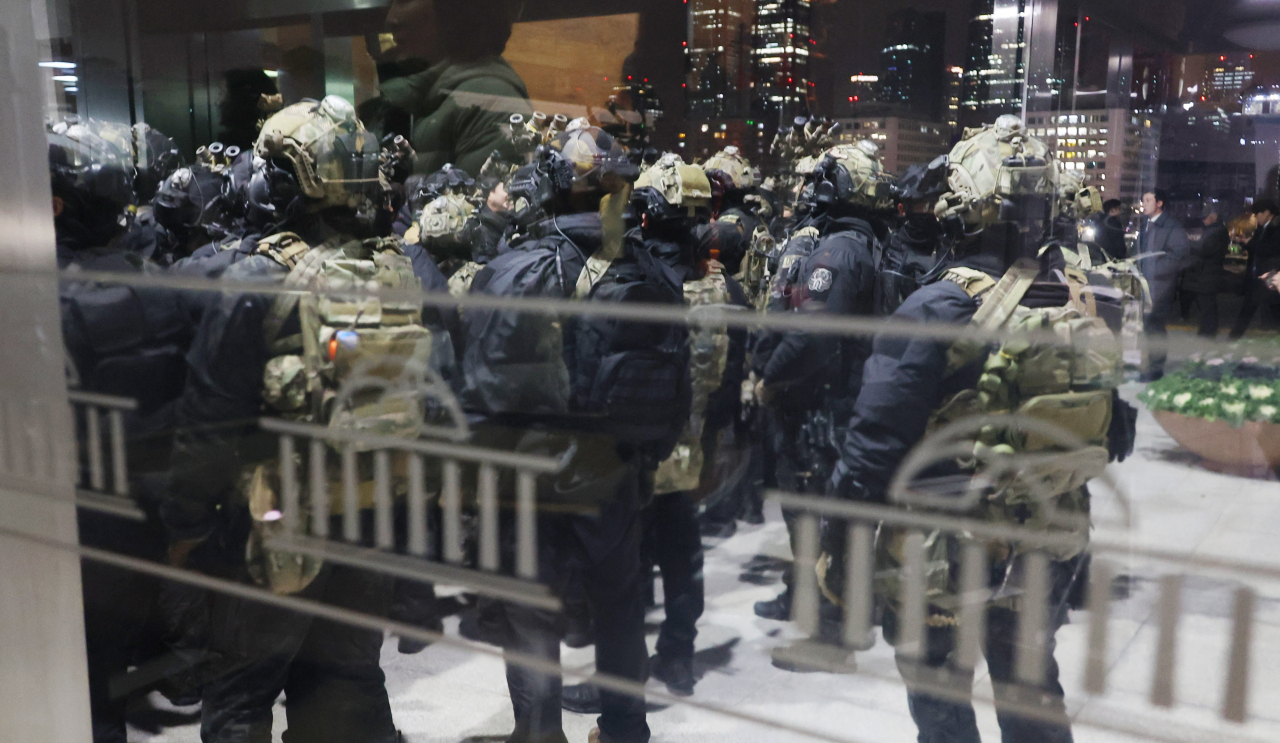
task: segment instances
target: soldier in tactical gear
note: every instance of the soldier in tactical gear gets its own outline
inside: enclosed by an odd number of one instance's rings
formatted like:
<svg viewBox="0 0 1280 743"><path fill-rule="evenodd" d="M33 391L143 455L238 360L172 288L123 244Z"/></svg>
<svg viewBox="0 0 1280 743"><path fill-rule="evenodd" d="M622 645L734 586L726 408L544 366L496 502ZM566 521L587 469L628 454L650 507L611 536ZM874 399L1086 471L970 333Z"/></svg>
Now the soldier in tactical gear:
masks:
<svg viewBox="0 0 1280 743"><path fill-rule="evenodd" d="M652 494L652 471L672 452L690 412L688 337L682 328L589 317L557 318L539 314L469 308L464 314L463 407L478 419L477 438L494 446L570 456L562 473L538 480L539 580L562 595L576 563L595 614L597 670L643 684L647 674L640 544L643 508ZM530 203L521 211L545 214L478 273L470 289L473 294L548 297L604 302L681 302L681 276L648 252L635 234L626 235L623 214L635 168L613 138L596 127L574 125L539 152L537 162L513 183L512 192ZM517 724L511 741L563 741L560 678L508 664L507 677ZM507 603L503 607L507 648L558 662L563 626L557 614ZM644 743L649 737L644 700L601 690L598 740Z"/></svg>
<svg viewBox="0 0 1280 743"><path fill-rule="evenodd" d="M1003 117L996 125L970 131L950 154L949 192L938 202L938 211L964 238L957 250L959 260L941 278L910 295L892 316L901 321L965 324L975 321L988 330L1010 327L1017 317L1074 327L1093 360L1075 391L1099 413L1074 426L1069 412L1056 420L1091 445L1085 453L1093 470L1071 472L1063 491L1053 496L1059 513L1087 514L1088 492L1081 484L1105 466L1108 457L1123 458L1132 448L1132 429L1124 430L1123 415L1113 415L1119 355L1112 331L1074 302L1067 284L1036 282L1035 256L1046 229L1055 192L1055 166L1042 142L1028 137L1015 117ZM891 480L909 451L935 427L970 414L1055 407L1048 398L1024 400L1018 396L1037 387L1056 392L1032 377L1005 379L1033 367L1027 346L992 348L899 337L890 331L876 337L828 491L835 497L874 502L887 501ZM1072 740L1056 664L1052 659L1054 631L1066 620L1067 598L1082 577L1082 557L1063 553L1052 563L1046 674L1043 682L1023 696L1012 682L1018 611L994 600L988 607L985 652L996 690L997 713L1005 742L1064 742ZM945 584L929 600L926 640L919 662L899 656L899 667L908 684L909 705L923 740L978 741L972 707L913 688L910 683L946 667L964 690L970 687L972 671L951 667L956 621L955 608L938 596L950 590ZM832 524L824 532L823 593L837 600L843 591L843 523ZM1037 500L1015 499L1014 490L989 502L1009 505L986 512L986 517L1036 529ZM1003 706L1014 699L1037 706L1057 721L1021 718ZM896 643L898 620L894 596L884 593L885 636ZM972 474L955 463L941 462L928 472L941 477ZM992 569L996 589L1019 558L1012 554ZM881 559L876 574L895 574L901 563ZM1001 440L975 442L975 453L988 444L1016 450ZM881 556L894 554L891 542L878 548ZM1028 363L1000 363L997 359L1021 359ZM1087 540L1087 518L1079 539Z"/></svg>
<svg viewBox="0 0 1280 743"><path fill-rule="evenodd" d="M885 243L877 258L877 275L875 315L890 316L912 292L935 279L947 262L944 246L942 226L934 213L934 205L945 191L947 160L944 155L926 166L917 165L908 170L900 182L898 190L898 205L901 223Z"/></svg>
<svg viewBox="0 0 1280 743"><path fill-rule="evenodd" d="M713 206L713 216L718 223L732 224L738 227L749 247L734 278L742 285L754 306L764 294L767 281L766 264L774 242L768 226L772 216L772 204L758 193L759 171L748 162L737 147L729 146L703 163L702 167L716 187L716 202Z"/></svg>
<svg viewBox="0 0 1280 743"><path fill-rule="evenodd" d="M712 484L722 431L736 418L736 404L745 364L746 331L708 325L691 331L691 373L693 396L689 418L673 453L660 465L655 476L655 500L646 513L645 553L662 572L665 614L652 663L652 675L678 695L692 695L694 684L693 660L696 623L702 613L704 600L702 541L696 516L695 495ZM751 308L744 289L735 278L745 257L745 241L730 222L709 226L711 183L699 168L684 164L676 154L665 155L638 180L634 200L641 219L641 235L647 248L682 275L685 303L692 307ZM720 240L720 233L727 231L738 239Z"/></svg>
<svg viewBox="0 0 1280 743"><path fill-rule="evenodd" d="M85 391L128 397L138 402L138 409L125 414L125 436L132 443L142 437L167 430L165 404L176 394L173 383L186 373L181 353L189 337L181 314L158 291L73 280L77 270L134 272L155 269L126 246L126 211L134 202L135 171L126 139L105 135L99 122L72 119L52 125L47 133L58 264L68 275L59 288L63 337L67 352L68 386ZM110 680L123 675L154 642L147 630L159 583L143 574L87 560L81 566L92 735L95 743L126 743L125 707L128 700L111 693ZM86 545L148 560L161 559L164 553L163 533L154 518L139 523L85 509L77 512L80 540ZM164 467L167 446L129 447L130 489L139 493L138 475Z"/></svg>
<svg viewBox="0 0 1280 743"><path fill-rule="evenodd" d="M884 230L881 220L892 203L891 180L882 172L875 143L865 140L857 144L837 146L823 155L813 172L815 199L821 227L808 255L799 256L788 266L786 311L859 316L873 315L875 290L875 256L879 248L877 233ZM779 484L796 492L821 492L837 459L837 432L847 423L861 383L863 364L869 352L868 339L817 335L796 330L783 333L761 369L759 398L769 400L779 426ZM790 618L790 581L786 591L775 600L757 605L756 613L774 619Z"/></svg>
<svg viewBox="0 0 1280 743"><path fill-rule="evenodd" d="M94 122L72 119L51 125L48 133L50 166L58 266L63 269L73 264L85 265L123 250L121 243L126 231L126 210L135 203L133 184L135 174L130 152L111 139L101 136Z"/></svg>
<svg viewBox="0 0 1280 743"><path fill-rule="evenodd" d="M322 405L347 369L360 366L343 349L362 347L358 339L392 331L344 314L347 303L327 302L304 318L297 306L315 306L315 296L304 293L293 301L250 294L226 295L208 304L188 358L191 370L176 413L181 432L176 443L174 480L162 512L170 538L170 560L249 579L275 592L295 594L376 615L387 612L392 596L391 578L312 560L274 560L261 541L271 528L272 491L264 488L275 444L251 422L264 413L323 423L360 426L366 409L357 396ZM259 240L251 254L227 268L223 276L234 282L288 283L304 289L315 274L328 287L353 275L385 287L406 288L421 282L396 240L370 239L370 230L386 185L379 171L379 142L361 126L349 101L331 96L286 107L267 121L254 148L260 163L249 190L251 207L276 226L290 228ZM273 703L283 690L288 701L288 739L315 741L397 741L379 661L382 633L297 615L254 602L218 595L208 597L209 649L220 660L220 674L204 685L201 737L205 742L270 740ZM415 435L422 420L414 379L426 373L432 341L417 306L382 300L378 317L405 340L404 351L379 356L380 368L400 368L399 388L381 394L377 404L404 410L404 416L380 419L390 435ZM325 343L326 327L354 328L340 345ZM373 513L362 503L361 522L369 539ZM312 518L340 518L321 513Z"/></svg>

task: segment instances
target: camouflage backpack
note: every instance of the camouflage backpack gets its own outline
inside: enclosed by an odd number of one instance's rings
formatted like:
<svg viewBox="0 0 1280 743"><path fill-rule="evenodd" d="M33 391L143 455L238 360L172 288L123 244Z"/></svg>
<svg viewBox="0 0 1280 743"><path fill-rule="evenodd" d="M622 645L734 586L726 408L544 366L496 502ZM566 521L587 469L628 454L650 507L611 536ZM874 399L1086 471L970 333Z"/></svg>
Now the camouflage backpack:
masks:
<svg viewBox="0 0 1280 743"><path fill-rule="evenodd" d="M932 415L924 440L948 457L964 450L956 463L974 475L966 490L967 516L1069 536L1073 542L1050 551L1056 559L1069 559L1087 545L1089 504L1085 484L1102 473L1109 461L1108 443L1114 390L1122 380L1121 348L1115 333L1083 303L1073 299L1067 306L1031 309L1019 305L1037 275L1035 267L1019 263L998 282L980 271L956 267L944 273L940 280L953 282L982 303L970 326L988 332L1003 331L1013 335L993 349L982 341L960 340L948 350L948 376L985 357L978 384L947 399ZM953 614L958 605L948 539L937 530L925 536L926 599L931 607L929 621L934 626L954 624ZM876 593L894 605L900 596L905 530L882 526L876 538ZM897 474L894 486L897 490L938 460L922 457L913 464L916 449ZM829 557L818 565L824 592L835 601L842 583L829 572L841 570ZM1031 420L1021 426L1004 424L963 426L966 419L991 415L1014 416ZM1008 545L991 545L991 564L1012 565L1019 555ZM1057 343L1036 343L1033 335L1048 332L1057 337ZM906 507L932 507L926 495ZM934 436L957 423L945 441ZM1084 446L1065 447L1067 439L1075 439Z"/></svg>
<svg viewBox="0 0 1280 743"><path fill-rule="evenodd" d="M715 323L703 323L691 326L689 336L691 358L692 404L688 420L672 454L660 464L654 477L654 493L660 494L695 490L699 486L705 458L702 442L706 411L710 396L722 386L727 363L729 340L727 325ZM712 268L703 279L684 283L684 302L693 308L725 308L731 305L726 279L718 263L711 263Z"/></svg>
<svg viewBox="0 0 1280 743"><path fill-rule="evenodd" d="M763 220L757 223L751 235L747 236L748 240L747 250L738 273L732 277L741 284L751 305L762 308L766 298L769 279L768 268L769 257L775 248L775 241ZM738 214L725 214L718 218L720 222L735 224L741 231L745 226L742 219Z"/></svg>
<svg viewBox="0 0 1280 743"><path fill-rule="evenodd" d="M419 301L340 292L349 291L420 289L420 284L397 239L375 239L311 247L290 232L260 240L256 253L268 256L290 270L284 286L298 291L277 297L268 313L263 330L270 356L264 372L263 399L269 410L287 419L380 436L415 438L423 431L431 332L423 326ZM245 473L246 492L255 528L249 547L249 566L256 580L279 593L294 593L306 587L319 571L320 560L263 548L262 540L280 530L281 524L270 515L277 510L278 464L270 461ZM330 513L304 515L309 519L322 519L345 512L341 471L332 457L327 457ZM358 508L374 505L373 457L360 453L357 460ZM392 458L392 486L397 495L406 491L407 462L399 456ZM297 316L299 333L283 334L291 318Z"/></svg>

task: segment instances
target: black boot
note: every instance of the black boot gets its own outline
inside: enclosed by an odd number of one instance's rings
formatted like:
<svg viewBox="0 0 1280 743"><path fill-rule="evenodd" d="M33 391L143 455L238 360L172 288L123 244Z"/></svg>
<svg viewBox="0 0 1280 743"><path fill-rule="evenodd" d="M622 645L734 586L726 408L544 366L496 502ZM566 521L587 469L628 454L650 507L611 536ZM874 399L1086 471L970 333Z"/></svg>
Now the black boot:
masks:
<svg viewBox="0 0 1280 743"><path fill-rule="evenodd" d="M692 656L666 657L658 653L651 660L651 673L652 677L665 683L671 693L678 696L692 696L695 682Z"/></svg>
<svg viewBox="0 0 1280 743"><path fill-rule="evenodd" d="M754 611L756 615L762 618L779 621L789 621L791 617L792 592L791 587L787 586L786 590L772 600L756 602L754 606Z"/></svg>
<svg viewBox="0 0 1280 743"><path fill-rule="evenodd" d="M601 710L599 687L589 682L575 685L566 685L562 687L562 708L568 711L581 714L599 714Z"/></svg>

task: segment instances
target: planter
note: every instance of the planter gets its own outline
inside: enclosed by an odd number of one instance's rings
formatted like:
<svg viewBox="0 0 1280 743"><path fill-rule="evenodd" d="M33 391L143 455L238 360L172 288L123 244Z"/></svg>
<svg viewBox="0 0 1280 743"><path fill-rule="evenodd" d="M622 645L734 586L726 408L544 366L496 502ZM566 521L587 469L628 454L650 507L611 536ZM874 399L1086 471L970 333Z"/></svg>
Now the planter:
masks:
<svg viewBox="0 0 1280 743"><path fill-rule="evenodd" d="M1211 463L1216 463L1231 468L1280 468L1280 424L1249 422L1237 428L1224 421L1190 417L1166 411L1153 411L1153 415L1163 428L1181 447Z"/></svg>

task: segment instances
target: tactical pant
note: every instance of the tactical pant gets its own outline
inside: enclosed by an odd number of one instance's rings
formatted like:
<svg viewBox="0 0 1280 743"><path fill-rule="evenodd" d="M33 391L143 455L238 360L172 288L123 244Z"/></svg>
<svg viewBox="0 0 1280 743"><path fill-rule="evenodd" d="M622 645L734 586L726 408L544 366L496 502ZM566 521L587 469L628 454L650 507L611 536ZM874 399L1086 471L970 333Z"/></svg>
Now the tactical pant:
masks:
<svg viewBox="0 0 1280 743"><path fill-rule="evenodd" d="M93 743L126 743L125 695L113 692L113 683L123 679L130 666L142 660L137 656L150 633L159 633L150 623L160 583L151 576L85 559L81 567ZM163 552L163 540L153 524L140 524L83 510L78 516L81 539L87 545L146 559L157 559Z"/></svg>
<svg viewBox="0 0 1280 743"><path fill-rule="evenodd" d="M397 739L379 659L384 636L380 631L358 628L239 598L215 594L211 608L211 650L224 656L229 668L204 687L201 733L202 743L271 743L273 704L283 691L288 724L284 743L394 743ZM326 565L314 581L298 596L371 615L384 617L390 606L394 580L351 567Z"/></svg>
<svg viewBox="0 0 1280 743"><path fill-rule="evenodd" d="M689 491L658 495L644 514L644 539L642 548L646 577L652 574L652 566L657 565L662 574L665 618L661 626L656 648L659 655L665 658L692 658L697 633L696 624L704 609L703 550L692 498Z"/></svg>
<svg viewBox="0 0 1280 743"><path fill-rule="evenodd" d="M603 504L598 515L541 511L538 520L539 581L563 597L571 574L568 566L577 565L581 571L582 584L594 612L596 648L596 668L599 673L643 684L648 677L648 657L644 628L643 579L640 556L642 517L634 491ZM509 742L562 741L561 676L543 673L509 659L506 673L516 724ZM508 602L503 606L506 622L506 650L559 663L564 624L562 614ZM601 689L598 724L604 741L622 743L647 743L650 737L644 699ZM629 483L621 489L632 491L638 484Z"/></svg>
<svg viewBox="0 0 1280 743"><path fill-rule="evenodd" d="M1041 684L1027 685L1015 681L1015 661L1020 648L1018 641L1018 613L1008 608L992 607L987 610L983 651L992 680L1003 743L1072 743L1073 739L1065 709L1064 691L1059 679L1059 669L1054 657L1056 632L1067 620L1067 597L1075 588L1077 561L1053 564L1054 585L1050 595L1050 613L1045 635L1045 676ZM908 688L909 709L919 731L917 743L981 743L972 703L966 700L973 686L973 671L959 670L950 663L955 639L952 628L931 628L927 629L923 660L908 658L899 653L896 663ZM886 619L885 634L896 641L896 618L890 614ZM946 688L950 693L944 696L914 685L929 684ZM1019 708L1031 708L1037 714L1033 717L1017 713Z"/></svg>

